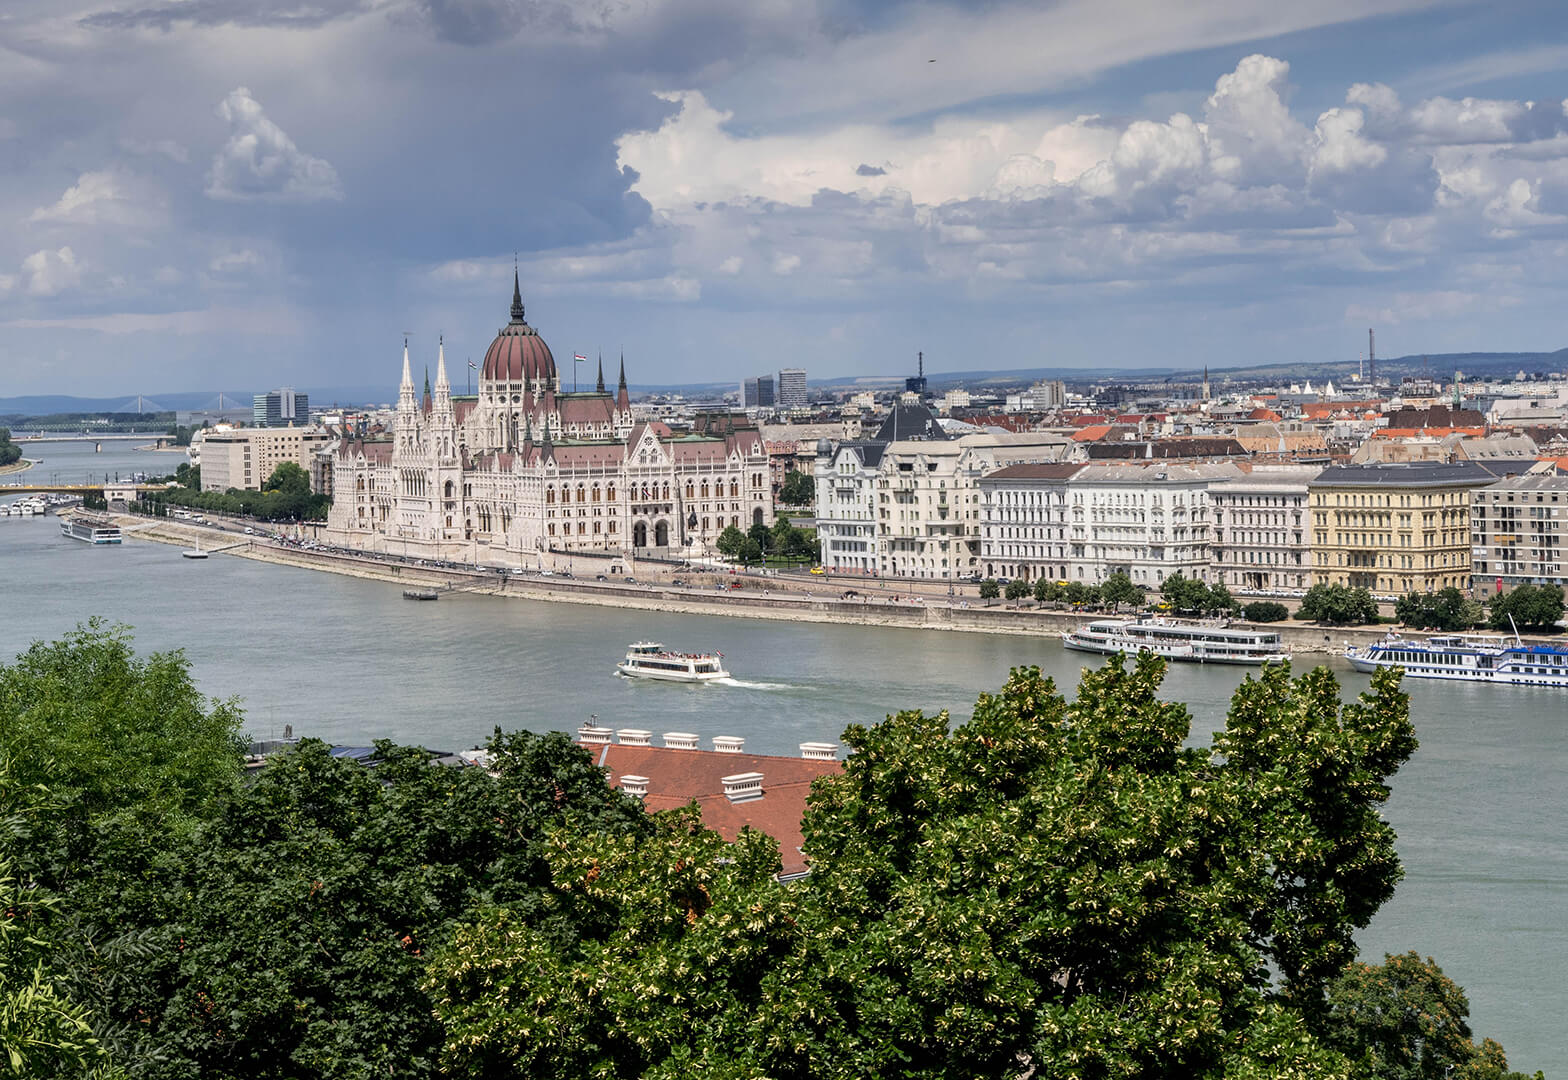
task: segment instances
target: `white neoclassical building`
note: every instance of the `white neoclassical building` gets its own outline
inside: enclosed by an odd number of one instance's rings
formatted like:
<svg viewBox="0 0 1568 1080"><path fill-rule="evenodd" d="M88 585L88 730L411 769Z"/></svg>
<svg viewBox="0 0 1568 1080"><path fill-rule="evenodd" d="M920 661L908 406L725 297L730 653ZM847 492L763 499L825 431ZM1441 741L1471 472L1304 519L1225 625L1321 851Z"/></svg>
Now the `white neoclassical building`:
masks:
<svg viewBox="0 0 1568 1080"><path fill-rule="evenodd" d="M1070 557L1070 480L1088 466L1081 463L1040 463L1012 465L988 473L979 482L981 496L980 571L987 577L1068 581Z"/></svg>
<svg viewBox="0 0 1568 1080"><path fill-rule="evenodd" d="M1234 464L1156 464L1089 466L1076 473L1069 482L1069 580L1095 584L1118 572L1127 574L1134 584L1147 589L1158 588L1165 578L1177 573L1209 582L1213 577L1210 564L1211 522L1209 486L1242 475Z"/></svg>
<svg viewBox="0 0 1568 1080"><path fill-rule="evenodd" d="M772 521L774 514L766 451L757 430L735 416L702 417L693 433L677 435L662 423L633 418L622 360L617 392L607 392L601 368L593 391L564 391L549 346L527 322L516 277L510 318L487 350L474 399L453 399L441 347L434 386L417 398L405 342L399 397L391 440L342 440L321 453L334 496L324 538L351 547L509 565L536 565L551 551L682 557L710 553L723 528Z"/></svg>
<svg viewBox="0 0 1568 1080"><path fill-rule="evenodd" d="M1322 470L1319 466L1256 466L1247 473L1212 485L1208 491L1212 520L1210 549L1215 581L1233 589L1267 591L1304 589L1312 585L1311 526L1308 485Z"/></svg>

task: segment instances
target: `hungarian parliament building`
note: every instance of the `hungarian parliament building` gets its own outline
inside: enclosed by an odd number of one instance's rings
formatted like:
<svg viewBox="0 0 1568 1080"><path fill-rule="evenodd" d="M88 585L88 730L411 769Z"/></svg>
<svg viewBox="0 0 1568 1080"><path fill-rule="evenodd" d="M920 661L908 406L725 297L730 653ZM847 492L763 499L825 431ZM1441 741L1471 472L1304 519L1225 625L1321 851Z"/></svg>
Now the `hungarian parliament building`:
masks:
<svg viewBox="0 0 1568 1080"><path fill-rule="evenodd" d="M435 383L417 396L405 341L402 376L391 439L344 439L322 451L333 499L323 540L359 549L497 564L537 565L546 552L591 552L685 558L711 553L724 528L772 522L774 509L766 449L758 431L738 415L700 416L692 432L677 434L661 422L634 419L622 360L617 390L607 391L601 365L593 391L564 391L551 350L526 319L516 275L510 318L487 349L475 396L453 398L441 346Z"/></svg>

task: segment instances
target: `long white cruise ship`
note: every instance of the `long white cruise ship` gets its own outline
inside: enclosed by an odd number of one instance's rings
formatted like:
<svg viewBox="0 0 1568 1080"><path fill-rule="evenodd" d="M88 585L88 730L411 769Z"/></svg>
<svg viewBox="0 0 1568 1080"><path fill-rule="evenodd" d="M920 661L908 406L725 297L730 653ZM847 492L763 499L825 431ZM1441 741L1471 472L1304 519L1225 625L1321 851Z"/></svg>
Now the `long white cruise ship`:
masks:
<svg viewBox="0 0 1568 1080"><path fill-rule="evenodd" d="M705 682L729 677L729 673L722 667L722 653L682 653L665 650L661 642L641 641L631 645L624 660L617 665L617 671L625 677L682 682Z"/></svg>
<svg viewBox="0 0 1568 1080"><path fill-rule="evenodd" d="M1512 643L1503 638L1474 635L1446 635L1417 639L1404 638L1392 633L1383 640L1363 647L1349 647L1345 654L1355 671L1370 672L1386 667L1401 667L1408 677L1535 686L1568 687L1568 647L1557 645L1529 645L1516 638Z"/></svg>
<svg viewBox="0 0 1568 1080"><path fill-rule="evenodd" d="M1231 627L1220 623L1186 622L1162 618L1098 620L1062 634L1063 644L1068 649L1106 654L1150 652L1174 661L1253 665L1288 661L1291 655L1285 651L1278 632Z"/></svg>

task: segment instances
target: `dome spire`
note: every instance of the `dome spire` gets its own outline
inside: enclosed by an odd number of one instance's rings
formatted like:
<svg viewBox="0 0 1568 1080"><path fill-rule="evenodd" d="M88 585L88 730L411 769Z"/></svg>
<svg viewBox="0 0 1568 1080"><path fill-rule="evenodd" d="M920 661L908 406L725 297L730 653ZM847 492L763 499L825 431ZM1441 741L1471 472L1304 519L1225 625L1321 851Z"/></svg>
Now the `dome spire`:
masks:
<svg viewBox="0 0 1568 1080"><path fill-rule="evenodd" d="M520 282L515 253L514 254L514 293L511 306L510 316L513 323L521 323L525 322L524 307L520 292Z"/></svg>

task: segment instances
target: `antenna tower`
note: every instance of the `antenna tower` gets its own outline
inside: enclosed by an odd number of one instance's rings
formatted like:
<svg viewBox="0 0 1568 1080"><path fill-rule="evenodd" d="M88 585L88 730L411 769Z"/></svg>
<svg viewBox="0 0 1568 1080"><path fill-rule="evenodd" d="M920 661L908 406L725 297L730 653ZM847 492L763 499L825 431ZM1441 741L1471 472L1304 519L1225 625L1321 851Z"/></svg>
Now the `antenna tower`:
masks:
<svg viewBox="0 0 1568 1080"><path fill-rule="evenodd" d="M1368 367L1367 371L1369 384L1376 386L1375 363L1375 334L1373 329L1369 327L1369 344L1367 362Z"/></svg>

